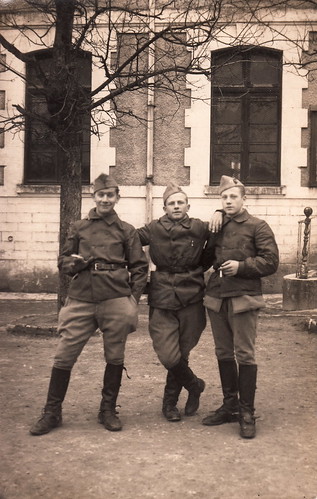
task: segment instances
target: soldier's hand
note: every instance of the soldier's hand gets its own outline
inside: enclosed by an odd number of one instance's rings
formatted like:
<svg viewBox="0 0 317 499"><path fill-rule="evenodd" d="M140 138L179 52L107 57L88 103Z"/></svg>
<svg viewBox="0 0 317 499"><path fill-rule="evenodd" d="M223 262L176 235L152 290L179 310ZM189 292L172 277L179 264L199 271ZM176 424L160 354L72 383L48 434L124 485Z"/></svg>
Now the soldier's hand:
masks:
<svg viewBox="0 0 317 499"><path fill-rule="evenodd" d="M89 257L86 261L81 255L77 255L73 254L73 255L66 257L64 257L62 265L62 270L67 274L73 275L83 270L89 266L89 264L93 261L93 257Z"/></svg>
<svg viewBox="0 0 317 499"><path fill-rule="evenodd" d="M220 231L222 227L223 219L223 213L220 211L215 211L210 220L209 225L209 230L211 230L211 232L216 233Z"/></svg>
<svg viewBox="0 0 317 499"><path fill-rule="evenodd" d="M237 274L239 266L239 261L231 260L224 262L219 268L220 271L222 271L223 275L228 276L233 276Z"/></svg>

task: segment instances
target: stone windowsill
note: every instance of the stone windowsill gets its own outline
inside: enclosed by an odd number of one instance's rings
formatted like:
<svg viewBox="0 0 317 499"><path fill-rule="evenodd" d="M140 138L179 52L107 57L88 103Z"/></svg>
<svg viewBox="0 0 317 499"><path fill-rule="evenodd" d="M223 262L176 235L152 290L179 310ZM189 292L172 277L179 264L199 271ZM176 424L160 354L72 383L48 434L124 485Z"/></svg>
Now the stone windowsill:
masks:
<svg viewBox="0 0 317 499"><path fill-rule="evenodd" d="M50 195L55 196L59 196L60 192L60 186L51 184L18 184L16 190L17 194L23 196L23 195L28 196L32 195L37 196L46 196ZM246 186L246 195L257 196L261 195L264 196L286 196L286 186ZM218 186L214 186L204 185L204 194L206 197L219 195L218 190ZM87 196L91 195L91 185L82 185L82 192L83 196Z"/></svg>
<svg viewBox="0 0 317 499"><path fill-rule="evenodd" d="M18 184L16 188L17 194L22 195L28 196L32 195L37 196L59 196L60 192L60 186L51 184ZM91 185L82 185L82 192L83 196L91 195Z"/></svg>
<svg viewBox="0 0 317 499"><path fill-rule="evenodd" d="M267 196L286 196L286 186L246 186L246 195L255 196L260 196L258 195ZM218 186L209 186L205 185L204 188L204 193L207 197L212 196L219 195Z"/></svg>

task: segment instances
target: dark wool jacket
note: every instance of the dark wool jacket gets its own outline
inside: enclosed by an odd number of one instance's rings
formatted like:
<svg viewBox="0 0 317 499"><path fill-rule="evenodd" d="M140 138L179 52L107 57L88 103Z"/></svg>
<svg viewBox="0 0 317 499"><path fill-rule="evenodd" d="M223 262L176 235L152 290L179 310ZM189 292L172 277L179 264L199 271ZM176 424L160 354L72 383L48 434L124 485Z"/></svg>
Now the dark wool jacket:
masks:
<svg viewBox="0 0 317 499"><path fill-rule="evenodd" d="M96 208L89 211L88 217L74 223L72 227L58 262L59 268L65 273L73 276L68 293L69 297L82 301L95 302L120 297L133 295L138 301L146 285L148 269L148 263L137 233L133 226L119 219L115 211L104 217L100 217L96 212ZM115 270L94 270L89 263L85 268L76 271L73 254L79 254L92 263L99 261L109 264L114 264Z"/></svg>
<svg viewBox="0 0 317 499"><path fill-rule="evenodd" d="M143 246L149 245L149 251L152 262L157 266L156 270L152 272L149 287L149 303L152 307L164 309L177 309L202 300L204 292L204 279L201 258L204 246L209 236L208 223L186 216L183 220L175 222L169 219L167 214L137 230Z"/></svg>
<svg viewBox="0 0 317 499"><path fill-rule="evenodd" d="M276 272L279 262L279 253L273 232L266 222L251 215L246 210L232 218L225 216L222 231L211 235L204 252L203 259L205 269L212 266L216 272L212 273L207 284L206 295L219 298L247 295L260 295L262 291L261 286L261 277L267 276ZM220 276L219 268L226 260L235 260L239 261L238 273L233 277Z"/></svg>

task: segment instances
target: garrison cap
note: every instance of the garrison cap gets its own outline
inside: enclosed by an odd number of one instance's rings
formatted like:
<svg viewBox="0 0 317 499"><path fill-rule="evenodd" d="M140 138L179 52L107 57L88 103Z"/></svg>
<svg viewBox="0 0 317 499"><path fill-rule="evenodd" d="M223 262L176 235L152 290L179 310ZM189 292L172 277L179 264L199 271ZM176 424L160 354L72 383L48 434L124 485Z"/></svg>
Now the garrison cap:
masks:
<svg viewBox="0 0 317 499"><path fill-rule="evenodd" d="M118 188L118 185L115 179L109 175L101 173L95 180L93 184L93 191L94 193L99 190L103 189L112 188Z"/></svg>
<svg viewBox="0 0 317 499"><path fill-rule="evenodd" d="M186 195L186 194L176 183L172 182L169 182L163 194L163 197L164 205L169 196L176 193L182 193Z"/></svg>
<svg viewBox="0 0 317 499"><path fill-rule="evenodd" d="M236 178L223 175L221 178L219 188L219 194L220 194L224 191L230 188L238 186L245 186Z"/></svg>

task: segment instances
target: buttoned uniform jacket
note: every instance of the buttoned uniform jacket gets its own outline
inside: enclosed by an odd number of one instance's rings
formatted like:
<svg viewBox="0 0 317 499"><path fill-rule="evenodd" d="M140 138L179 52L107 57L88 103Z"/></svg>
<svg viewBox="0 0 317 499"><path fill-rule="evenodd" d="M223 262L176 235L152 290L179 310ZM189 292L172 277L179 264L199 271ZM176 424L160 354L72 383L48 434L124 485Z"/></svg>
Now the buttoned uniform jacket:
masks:
<svg viewBox="0 0 317 499"><path fill-rule="evenodd" d="M95 208L89 211L87 218L77 221L72 225L68 237L58 261L59 268L64 272L72 276L68 292L68 296L75 299L90 302L97 302L109 299L133 295L137 303L146 285L148 272L148 262L135 228L126 222L122 221L114 210L105 217L99 217ZM85 260L89 260L89 264L82 270L76 273L72 270L74 259L73 254L80 254ZM94 270L92 263L100 261L113 265L114 270Z"/></svg>
<svg viewBox="0 0 317 499"><path fill-rule="evenodd" d="M143 246L149 245L149 253L152 261L156 266L156 270L151 272L148 300L150 306L161 309L176 310L203 299L205 285L201 259L202 253L209 236L208 223L194 218L190 218L186 215L182 221L173 221L165 215L160 218L151 222L138 230L139 237Z"/></svg>
<svg viewBox="0 0 317 499"><path fill-rule="evenodd" d="M279 263L279 253L273 232L266 222L249 214L247 210L243 210L240 214L232 218L225 216L222 229L219 233L211 235L204 252L203 261L205 269L212 265L215 272L211 273L206 289L206 296L221 298L247 295L251 296L262 295L261 278L275 273ZM226 260L234 260L239 261L238 273L233 276L222 276L218 269Z"/></svg>

